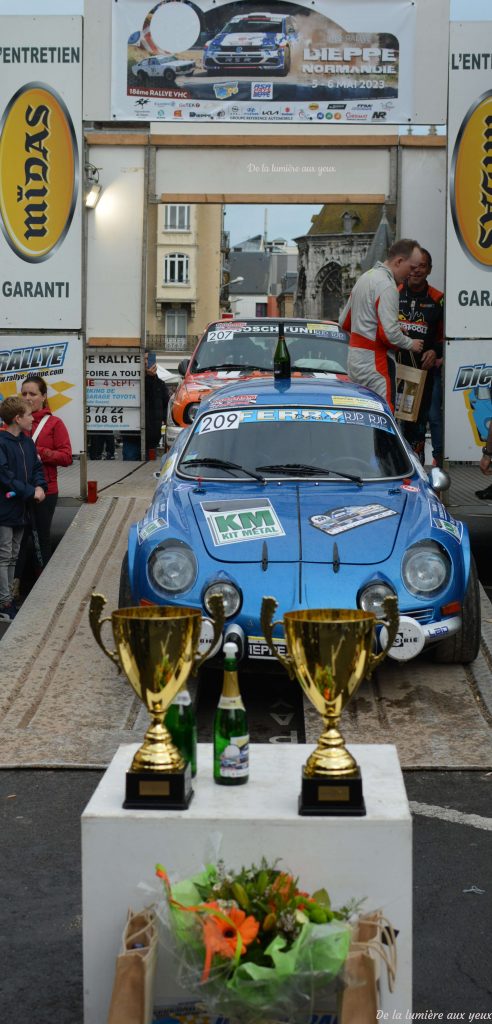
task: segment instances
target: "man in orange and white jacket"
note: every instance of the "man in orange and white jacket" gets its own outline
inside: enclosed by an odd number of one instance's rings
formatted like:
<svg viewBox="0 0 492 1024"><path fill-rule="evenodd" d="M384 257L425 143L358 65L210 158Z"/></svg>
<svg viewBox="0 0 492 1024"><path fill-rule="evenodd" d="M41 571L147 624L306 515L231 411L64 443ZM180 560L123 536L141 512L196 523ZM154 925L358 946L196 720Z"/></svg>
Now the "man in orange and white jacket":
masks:
<svg viewBox="0 0 492 1024"><path fill-rule="evenodd" d="M394 410L396 370L393 352L399 348L421 353L423 343L421 339L413 339L404 334L399 325L399 298L398 285L404 282L418 264L422 254L418 242L411 239L400 239L391 246L386 261L376 263L374 267L362 275L354 286L340 318L340 328L350 332L348 364L348 375L353 381L371 389L383 397Z"/></svg>

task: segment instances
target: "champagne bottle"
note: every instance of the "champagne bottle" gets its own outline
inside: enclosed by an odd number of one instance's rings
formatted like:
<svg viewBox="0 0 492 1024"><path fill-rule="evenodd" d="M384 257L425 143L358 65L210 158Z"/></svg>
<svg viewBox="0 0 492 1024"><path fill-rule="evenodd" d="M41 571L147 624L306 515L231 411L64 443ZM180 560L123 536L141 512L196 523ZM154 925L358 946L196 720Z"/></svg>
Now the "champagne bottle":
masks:
<svg viewBox="0 0 492 1024"><path fill-rule="evenodd" d="M279 322L278 327L278 340L274 355L274 377L276 380L285 379L289 379L291 374L291 366L289 354L285 339L284 328L283 322Z"/></svg>
<svg viewBox="0 0 492 1024"><path fill-rule="evenodd" d="M189 691L184 685L178 692L173 702L168 709L164 723L171 735L173 742L186 762L190 763L192 776L196 776L197 766L197 722Z"/></svg>
<svg viewBox="0 0 492 1024"><path fill-rule="evenodd" d="M226 642L223 649L225 654L223 686L214 721L214 779L216 783L224 785L240 785L248 782L249 772L249 737L246 713L239 689L236 654L237 650L236 643Z"/></svg>

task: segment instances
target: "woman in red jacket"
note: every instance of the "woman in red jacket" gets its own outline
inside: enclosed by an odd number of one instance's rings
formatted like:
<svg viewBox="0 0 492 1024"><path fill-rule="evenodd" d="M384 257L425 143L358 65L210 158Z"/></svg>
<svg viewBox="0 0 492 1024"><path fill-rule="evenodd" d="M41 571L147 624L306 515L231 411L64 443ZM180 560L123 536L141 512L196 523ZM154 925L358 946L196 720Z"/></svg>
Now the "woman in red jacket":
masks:
<svg viewBox="0 0 492 1024"><path fill-rule="evenodd" d="M72 450L68 432L62 420L53 414L49 408L47 396L47 384L41 376L33 375L26 378L22 383L21 394L27 401L33 414L33 423L31 436L35 443L48 486L45 502L32 509L33 525L39 541L40 555L37 551L37 561L42 563L43 568L51 556L51 525L58 497L57 466L70 466L72 462ZM19 566L23 560L21 551L15 577L20 577Z"/></svg>

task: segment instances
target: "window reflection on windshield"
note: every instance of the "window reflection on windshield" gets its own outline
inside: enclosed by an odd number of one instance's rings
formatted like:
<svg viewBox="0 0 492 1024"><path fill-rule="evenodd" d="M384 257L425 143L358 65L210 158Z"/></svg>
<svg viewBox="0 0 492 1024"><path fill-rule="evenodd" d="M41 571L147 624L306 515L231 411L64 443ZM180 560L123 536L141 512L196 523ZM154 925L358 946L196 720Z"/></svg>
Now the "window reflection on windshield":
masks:
<svg viewBox="0 0 492 1024"><path fill-rule="evenodd" d="M248 366L272 373L274 352L278 339L278 331L235 330L227 327L211 328L202 341L190 369L193 374L209 368L220 368ZM285 324L285 337L291 360L291 369L295 371L297 367L308 371L342 373L346 371L348 350L348 338L344 333L334 330L334 337L319 334Z"/></svg>
<svg viewBox="0 0 492 1024"><path fill-rule="evenodd" d="M187 461L212 459L233 463L254 474L259 466L265 478L296 476L295 470L290 474L276 471L277 467L298 465L319 470L320 479L325 471L330 470L330 478L347 473L369 479L397 477L413 472L408 456L389 419L382 413L358 410L295 407L267 408L263 407L205 413L198 418L179 465L179 471L188 477L210 479L232 478L227 469L198 462L186 466Z"/></svg>

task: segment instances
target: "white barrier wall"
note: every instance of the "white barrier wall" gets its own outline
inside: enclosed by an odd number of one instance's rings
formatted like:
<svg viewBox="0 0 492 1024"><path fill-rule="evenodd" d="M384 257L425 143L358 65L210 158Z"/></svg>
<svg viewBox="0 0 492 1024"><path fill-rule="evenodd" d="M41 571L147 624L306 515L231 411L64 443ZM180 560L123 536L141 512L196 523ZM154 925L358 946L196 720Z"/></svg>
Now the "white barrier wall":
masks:
<svg viewBox="0 0 492 1024"><path fill-rule="evenodd" d="M99 179L103 191L97 207L88 213L87 269L87 338L140 338L142 330L141 317L143 229L144 217L144 148L137 146L97 146L89 151L89 161L99 169Z"/></svg>

